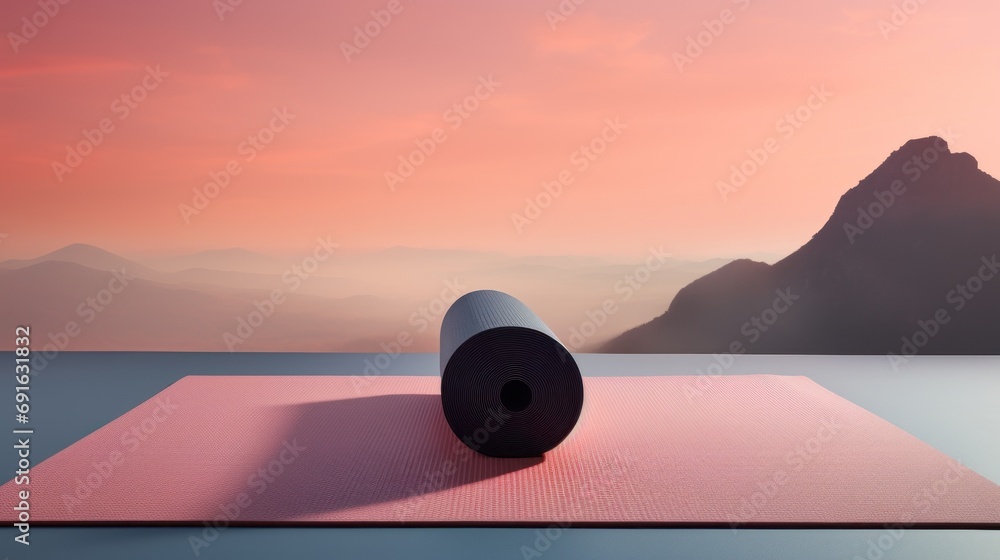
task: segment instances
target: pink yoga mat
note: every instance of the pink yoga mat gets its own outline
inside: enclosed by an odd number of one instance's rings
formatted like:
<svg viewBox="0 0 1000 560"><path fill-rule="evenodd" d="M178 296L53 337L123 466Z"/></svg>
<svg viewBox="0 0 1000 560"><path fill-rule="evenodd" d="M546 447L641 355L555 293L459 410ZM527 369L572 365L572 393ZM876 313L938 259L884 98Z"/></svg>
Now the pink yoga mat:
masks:
<svg viewBox="0 0 1000 560"><path fill-rule="evenodd" d="M613 377L585 379L586 402L578 425L563 443L541 458L501 459L477 455L455 437L443 417L438 377L188 377L37 466L31 473L31 522L38 524L155 524L304 525L523 526L571 523L577 526L787 526L878 527L894 523L920 527L1000 527L1000 488L909 434L802 377L757 375L716 377ZM9 481L1 490L3 519L12 522L17 488Z"/></svg>

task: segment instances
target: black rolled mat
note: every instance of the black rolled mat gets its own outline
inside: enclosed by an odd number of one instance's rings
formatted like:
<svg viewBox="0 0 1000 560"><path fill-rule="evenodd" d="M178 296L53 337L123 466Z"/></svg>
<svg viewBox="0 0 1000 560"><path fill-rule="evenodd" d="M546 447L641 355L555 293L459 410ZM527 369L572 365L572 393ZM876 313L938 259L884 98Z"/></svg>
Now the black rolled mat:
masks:
<svg viewBox="0 0 1000 560"><path fill-rule="evenodd" d="M467 293L449 308L442 322L440 341L441 394L445 417L455 434L471 448L485 455L497 457L529 457L541 455L557 446L572 430L579 418L584 399L582 378L575 360L550 329L524 304L512 296L492 289Z"/></svg>

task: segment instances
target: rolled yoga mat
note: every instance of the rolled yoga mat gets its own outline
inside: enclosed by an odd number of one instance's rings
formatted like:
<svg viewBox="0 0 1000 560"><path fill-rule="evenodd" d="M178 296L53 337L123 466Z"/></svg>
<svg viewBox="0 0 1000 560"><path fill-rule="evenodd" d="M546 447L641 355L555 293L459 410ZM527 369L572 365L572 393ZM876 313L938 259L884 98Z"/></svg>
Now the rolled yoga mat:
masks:
<svg viewBox="0 0 1000 560"><path fill-rule="evenodd" d="M554 448L572 431L580 416L584 395L582 378L575 360L550 329L524 304L512 296L492 289L469 292L454 302L442 321L440 341L441 398L447 422L458 437L471 448L485 455L496 457L529 457L538 456Z"/></svg>

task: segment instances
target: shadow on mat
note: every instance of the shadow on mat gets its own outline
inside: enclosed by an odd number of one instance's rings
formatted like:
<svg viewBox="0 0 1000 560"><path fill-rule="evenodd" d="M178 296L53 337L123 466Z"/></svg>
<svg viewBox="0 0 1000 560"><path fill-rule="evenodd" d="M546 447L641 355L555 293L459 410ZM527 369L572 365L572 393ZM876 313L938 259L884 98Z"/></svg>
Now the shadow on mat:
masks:
<svg viewBox="0 0 1000 560"><path fill-rule="evenodd" d="M303 515L329 512L377 503L394 502L391 521L419 520L428 497L438 492L517 471L543 462L543 457L516 459L487 457L475 452L459 440L446 422L439 395L398 394L318 402L271 409L280 416L296 418L285 437L286 442L296 442L299 452L287 447L276 449L272 456L288 462L279 466L272 460L269 483L256 485L260 492L248 491L252 503L240 516L240 520L283 521Z"/></svg>

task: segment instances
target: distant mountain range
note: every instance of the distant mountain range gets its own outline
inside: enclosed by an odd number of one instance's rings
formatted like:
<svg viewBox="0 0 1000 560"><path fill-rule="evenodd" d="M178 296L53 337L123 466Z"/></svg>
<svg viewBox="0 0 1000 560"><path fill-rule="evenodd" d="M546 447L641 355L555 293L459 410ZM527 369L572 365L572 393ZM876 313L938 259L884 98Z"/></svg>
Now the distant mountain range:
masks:
<svg viewBox="0 0 1000 560"><path fill-rule="evenodd" d="M31 324L36 350L51 345L61 350L292 351L384 352L404 334L410 342L403 351L436 351L439 323L447 304L440 296L453 284L465 292L486 287L506 290L528 302L560 335L568 338L607 297L616 297L615 285L636 269L636 263L616 262L593 257L553 256L514 257L488 252L397 247L375 251L337 253L301 282L288 283L288 271L302 260L302 256L275 257L237 248L166 257L130 259L88 244L72 244L36 258L0 261L0 328L13 332L14 325ZM702 262L669 259L665 266L576 350L582 350L652 316L653 303L673 296L684 284L730 261L722 259ZM257 319L258 304L269 309L267 301L275 289L282 289L283 301L250 333L242 323ZM14 338L0 341L0 348L9 348Z"/></svg>
<svg viewBox="0 0 1000 560"><path fill-rule="evenodd" d="M601 351L616 353L724 353L881 354L1000 354L1000 182L980 170L974 157L965 153L952 153L943 138L932 137L909 141L858 184L843 195L829 220L803 247L772 265L746 260L734 261L690 283L676 294L665 313L620 335L601 347Z"/></svg>
<svg viewBox="0 0 1000 560"><path fill-rule="evenodd" d="M0 261L0 269L14 270L27 268L41 263L52 262L65 262L74 263L92 269L106 271L127 268L132 275L144 278L156 276L157 272L143 265L97 247L80 243L75 243L32 259L11 259L4 261Z"/></svg>
<svg viewBox="0 0 1000 560"><path fill-rule="evenodd" d="M302 257L278 257L235 248L176 256L130 259L90 245L74 244L32 259L0 261L0 330L30 323L35 343L71 350L339 351L384 352L404 333L413 341L403 351L436 351L438 328L446 303L440 297L455 282L463 292L484 288L506 290L531 306L574 351L672 353L1000 354L1000 183L980 170L972 155L951 152L944 139L932 137L908 142L841 198L828 222L802 248L774 263L719 259L697 262L666 258L641 286L625 284L643 262L579 256L510 256L492 252L398 247L383 250L339 253L291 290L284 276ZM231 336L277 288L287 297L251 334L233 345ZM602 312L609 300L614 300L616 312ZM0 349L11 348L12 339L0 340Z"/></svg>

